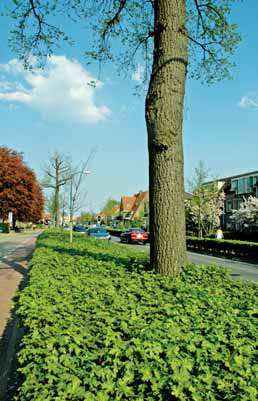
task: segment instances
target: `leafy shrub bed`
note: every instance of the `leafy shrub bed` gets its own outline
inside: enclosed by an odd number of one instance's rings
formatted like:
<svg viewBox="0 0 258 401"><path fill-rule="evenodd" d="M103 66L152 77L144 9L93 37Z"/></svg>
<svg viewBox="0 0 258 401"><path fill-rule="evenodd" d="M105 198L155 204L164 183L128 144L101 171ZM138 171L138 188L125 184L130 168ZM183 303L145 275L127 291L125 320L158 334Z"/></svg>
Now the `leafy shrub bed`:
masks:
<svg viewBox="0 0 258 401"><path fill-rule="evenodd" d="M232 240L218 240L209 238L187 237L187 248L191 250L204 251L212 253L216 253L229 256L236 256L254 259L258 259L258 244L254 242L248 242Z"/></svg>
<svg viewBox="0 0 258 401"><path fill-rule="evenodd" d="M36 251L32 260L28 287L18 295L19 313L25 332L19 357L22 379L16 401L124 401L128 400L143 401L222 401L256 401L255 362L254 348L256 337L256 326L254 305L257 301L257 287L250 283L233 282L224 271L214 267L188 266L178 279L163 277L150 271L146 255L124 247L76 235L74 246L70 247L67 233L47 232L39 238Z"/></svg>

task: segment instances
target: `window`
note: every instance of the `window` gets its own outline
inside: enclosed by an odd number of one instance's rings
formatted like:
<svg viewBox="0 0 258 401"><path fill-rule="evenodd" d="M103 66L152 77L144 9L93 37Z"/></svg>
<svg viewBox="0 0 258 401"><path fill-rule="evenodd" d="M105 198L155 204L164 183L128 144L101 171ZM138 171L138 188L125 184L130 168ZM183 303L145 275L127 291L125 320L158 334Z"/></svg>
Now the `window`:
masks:
<svg viewBox="0 0 258 401"><path fill-rule="evenodd" d="M245 180L246 179L242 178L238 180L238 194L246 193L245 192Z"/></svg>
<svg viewBox="0 0 258 401"><path fill-rule="evenodd" d="M231 183L231 190L236 192L237 194L238 188L238 180L232 180Z"/></svg>
<svg viewBox="0 0 258 401"><path fill-rule="evenodd" d="M239 210L240 208L241 203L243 203L243 199L237 199L236 202L236 209Z"/></svg>
<svg viewBox="0 0 258 401"><path fill-rule="evenodd" d="M251 192L253 191L253 187L254 177L252 176L248 177L246 179L246 192Z"/></svg>
<svg viewBox="0 0 258 401"><path fill-rule="evenodd" d="M233 202L231 201L227 201L226 204L226 212L231 212L233 208Z"/></svg>
<svg viewBox="0 0 258 401"><path fill-rule="evenodd" d="M255 187L257 182L258 184L258 176L247 176L249 177L238 178L240 179L235 179L231 181L231 191L233 191L237 194L239 194L252 193L254 190L254 185Z"/></svg>

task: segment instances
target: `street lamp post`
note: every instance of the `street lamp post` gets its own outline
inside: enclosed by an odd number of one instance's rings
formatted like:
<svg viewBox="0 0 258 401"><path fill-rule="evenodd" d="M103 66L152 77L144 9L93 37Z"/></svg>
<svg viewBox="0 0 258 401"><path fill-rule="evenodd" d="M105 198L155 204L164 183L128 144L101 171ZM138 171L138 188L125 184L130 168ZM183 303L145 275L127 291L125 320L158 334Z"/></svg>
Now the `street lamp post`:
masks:
<svg viewBox="0 0 258 401"><path fill-rule="evenodd" d="M88 175L92 172L85 170L87 171L81 171L75 172L71 174L70 183L70 198L69 202L70 206L70 245L73 241L73 180L74 176L78 174L84 175Z"/></svg>

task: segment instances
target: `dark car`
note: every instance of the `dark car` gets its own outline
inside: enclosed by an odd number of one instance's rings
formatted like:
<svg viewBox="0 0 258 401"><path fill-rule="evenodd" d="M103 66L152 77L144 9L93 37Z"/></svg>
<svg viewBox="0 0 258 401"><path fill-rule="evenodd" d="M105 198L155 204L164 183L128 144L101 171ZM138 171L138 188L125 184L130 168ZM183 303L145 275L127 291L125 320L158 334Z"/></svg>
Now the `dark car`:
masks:
<svg viewBox="0 0 258 401"><path fill-rule="evenodd" d="M81 224L77 224L79 225L75 225L73 228L73 231L80 233L85 234L86 232L87 231L85 226Z"/></svg>
<svg viewBox="0 0 258 401"><path fill-rule="evenodd" d="M87 232L89 236L94 237L99 239L103 239L110 240L111 238L111 237L107 230L101 227L96 227L92 228L89 228Z"/></svg>
<svg viewBox="0 0 258 401"><path fill-rule="evenodd" d="M120 234L120 240L121 242L132 243L141 243L145 244L148 242L149 238L149 236L147 232L140 228L131 228L126 231Z"/></svg>

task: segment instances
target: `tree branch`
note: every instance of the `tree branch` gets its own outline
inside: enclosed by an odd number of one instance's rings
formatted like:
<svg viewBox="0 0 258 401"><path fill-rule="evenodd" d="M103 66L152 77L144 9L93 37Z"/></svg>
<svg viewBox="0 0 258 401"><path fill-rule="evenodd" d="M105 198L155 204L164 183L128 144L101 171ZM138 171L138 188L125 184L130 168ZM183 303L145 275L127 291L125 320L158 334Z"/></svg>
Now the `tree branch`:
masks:
<svg viewBox="0 0 258 401"><path fill-rule="evenodd" d="M127 0L119 0L119 6L117 11L113 17L111 19L106 22L106 26L102 34L102 39L104 43L107 35L115 24L119 23L120 19L120 15L125 7L126 5Z"/></svg>

